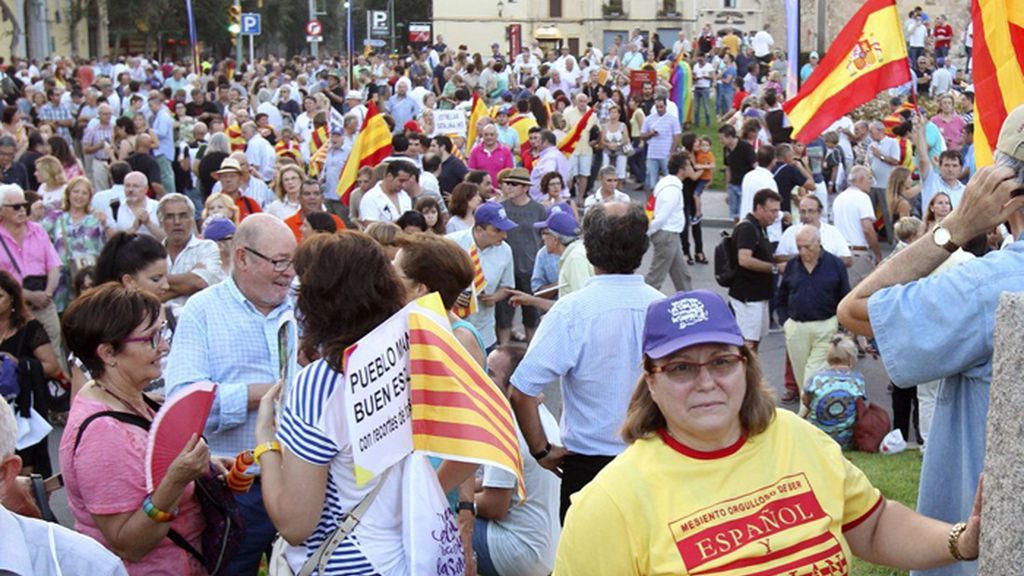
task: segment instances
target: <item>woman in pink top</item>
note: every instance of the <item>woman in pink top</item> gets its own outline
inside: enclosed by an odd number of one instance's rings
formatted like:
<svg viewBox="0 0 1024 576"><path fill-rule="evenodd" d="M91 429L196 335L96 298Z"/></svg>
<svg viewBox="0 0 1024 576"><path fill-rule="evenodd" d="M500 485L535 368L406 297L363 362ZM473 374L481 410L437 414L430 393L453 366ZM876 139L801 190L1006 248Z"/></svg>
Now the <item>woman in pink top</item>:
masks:
<svg viewBox="0 0 1024 576"><path fill-rule="evenodd" d="M94 378L75 396L60 445L60 460L76 530L95 539L123 559L130 575L204 575L206 570L190 554L167 538L172 529L199 551L205 522L194 492L194 480L207 473L210 461L209 451L204 441L194 436L172 464L152 494L146 491L145 455L148 432L141 427L112 417L95 417L80 434L83 423L98 412L112 411L151 421L158 406L141 391L153 380L161 376L161 361L169 346L162 336L163 308L157 297L137 289L109 283L85 293L67 308L63 321L64 338L72 353L84 364Z"/></svg>

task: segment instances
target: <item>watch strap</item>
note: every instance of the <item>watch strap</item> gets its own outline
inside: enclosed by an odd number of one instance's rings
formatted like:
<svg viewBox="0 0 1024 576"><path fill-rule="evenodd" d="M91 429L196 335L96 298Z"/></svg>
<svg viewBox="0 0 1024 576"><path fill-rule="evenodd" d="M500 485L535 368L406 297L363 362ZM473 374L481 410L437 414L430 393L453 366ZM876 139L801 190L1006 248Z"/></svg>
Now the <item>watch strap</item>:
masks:
<svg viewBox="0 0 1024 576"><path fill-rule="evenodd" d="M539 461L546 457L550 452L552 447L549 441L543 450L536 452L531 452L531 456L536 460Z"/></svg>

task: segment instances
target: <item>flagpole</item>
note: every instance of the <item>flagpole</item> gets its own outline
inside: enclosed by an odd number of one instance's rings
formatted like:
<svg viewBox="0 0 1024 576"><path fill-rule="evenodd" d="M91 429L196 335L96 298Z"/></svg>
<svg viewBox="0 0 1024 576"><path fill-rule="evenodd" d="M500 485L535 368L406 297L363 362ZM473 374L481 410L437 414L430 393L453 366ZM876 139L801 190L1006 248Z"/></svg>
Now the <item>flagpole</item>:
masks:
<svg viewBox="0 0 1024 576"><path fill-rule="evenodd" d="M346 14L346 42L347 50L348 72L348 86L349 90L355 89L354 82L354 65L353 60L354 52L352 26L352 3L355 0L345 0Z"/></svg>
<svg viewBox="0 0 1024 576"><path fill-rule="evenodd" d="M789 98L795 97L798 91L799 80L800 30L800 10L798 0L786 0L787 39L788 65L787 63L788 75L786 89L786 96Z"/></svg>
<svg viewBox="0 0 1024 576"><path fill-rule="evenodd" d="M188 27L190 39L190 45L192 54L193 68L193 72L198 75L202 73L199 66L199 54L198 49L196 28L193 10L191 0L185 0L188 23Z"/></svg>

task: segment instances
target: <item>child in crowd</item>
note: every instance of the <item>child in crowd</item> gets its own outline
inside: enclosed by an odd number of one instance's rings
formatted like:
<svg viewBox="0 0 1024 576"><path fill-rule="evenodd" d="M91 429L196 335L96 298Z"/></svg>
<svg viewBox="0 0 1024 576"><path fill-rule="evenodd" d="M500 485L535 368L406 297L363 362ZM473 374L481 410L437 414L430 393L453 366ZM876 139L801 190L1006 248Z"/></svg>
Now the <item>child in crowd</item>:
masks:
<svg viewBox="0 0 1024 576"><path fill-rule="evenodd" d="M853 429L856 418L856 398L866 397L866 390L864 378L861 373L853 369L858 358L857 349L852 339L845 335L838 334L832 338L827 355L828 367L818 371L808 380L803 391L801 412L810 422L833 438L845 449L853 448Z"/></svg>
<svg viewBox="0 0 1024 576"><path fill-rule="evenodd" d="M697 146L694 152L694 168L702 172L696 188L694 192L695 212L691 223L695 224L700 222L702 218L701 196L704 189L710 185L715 167L715 159L711 149L712 143L709 137L705 136L700 138Z"/></svg>

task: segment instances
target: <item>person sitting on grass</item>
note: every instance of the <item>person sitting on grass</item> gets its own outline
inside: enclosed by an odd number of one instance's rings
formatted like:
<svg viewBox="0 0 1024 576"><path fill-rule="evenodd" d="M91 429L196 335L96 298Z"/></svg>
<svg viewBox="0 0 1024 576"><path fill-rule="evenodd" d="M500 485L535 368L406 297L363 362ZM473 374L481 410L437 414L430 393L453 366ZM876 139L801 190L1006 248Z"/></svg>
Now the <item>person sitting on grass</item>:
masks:
<svg viewBox="0 0 1024 576"><path fill-rule="evenodd" d="M845 449L853 449L853 431L856 418L856 399L866 397L866 387L863 375L854 369L858 357L855 343L847 336L837 333L830 342L827 354L828 367L822 369L809 378L804 388L802 399L805 418L828 435Z"/></svg>

